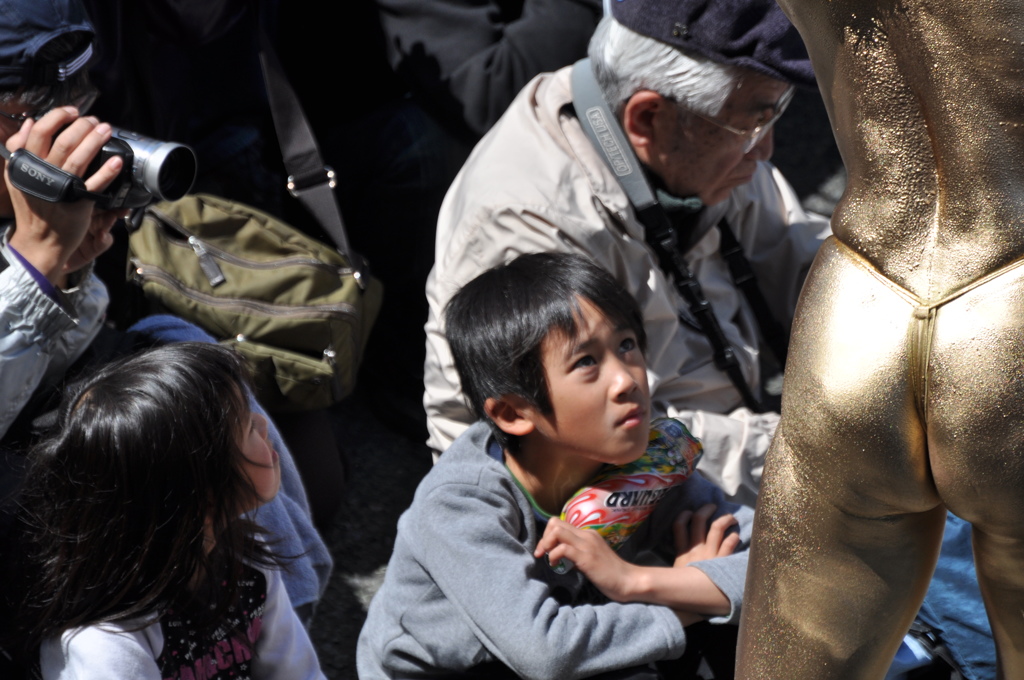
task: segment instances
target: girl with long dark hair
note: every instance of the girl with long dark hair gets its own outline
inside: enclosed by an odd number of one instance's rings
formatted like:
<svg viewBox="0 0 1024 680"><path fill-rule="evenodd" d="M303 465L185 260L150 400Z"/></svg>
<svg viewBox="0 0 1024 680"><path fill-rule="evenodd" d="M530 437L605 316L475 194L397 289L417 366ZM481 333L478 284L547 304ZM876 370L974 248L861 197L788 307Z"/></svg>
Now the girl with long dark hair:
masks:
<svg viewBox="0 0 1024 680"><path fill-rule="evenodd" d="M249 410L247 375L238 358L229 350L202 342L163 346L104 367L64 401L57 432L34 449L22 501L26 545L23 596L17 618L21 637L39 648L43 678L323 678L312 646L290 604L279 574L280 560L259 537L255 511L276 494L280 483L279 457L268 441L266 418Z"/></svg>

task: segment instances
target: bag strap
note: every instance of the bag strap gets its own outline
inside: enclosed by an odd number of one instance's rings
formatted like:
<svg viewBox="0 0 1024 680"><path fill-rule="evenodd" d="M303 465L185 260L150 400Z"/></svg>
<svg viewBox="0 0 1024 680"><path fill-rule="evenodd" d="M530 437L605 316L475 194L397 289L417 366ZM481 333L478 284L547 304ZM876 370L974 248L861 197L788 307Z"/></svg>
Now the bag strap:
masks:
<svg viewBox="0 0 1024 680"><path fill-rule="evenodd" d="M590 60L585 58L575 63L572 72L573 105L582 128L609 168L618 179L645 229L645 239L654 251L662 270L670 275L677 290L688 306L711 346L716 367L726 373L748 408L758 412L765 410L742 374L738 360L696 278L687 266L678 246L678 237L664 209L657 200L642 170L640 162L607 104L594 77Z"/></svg>
<svg viewBox="0 0 1024 680"><path fill-rule="evenodd" d="M363 277L366 270L365 260L351 249L340 210L333 190L336 185L334 170L323 163L322 157L310 124L280 62L263 25L260 20L260 61L275 128L281 149L285 168L288 174L287 189L313 216L331 238L339 252L348 259L354 270L354 276L361 289L365 289L366 283Z"/></svg>
<svg viewBox="0 0 1024 680"><path fill-rule="evenodd" d="M720 235L720 253L728 265L733 282L743 293L754 314L763 337L779 364L784 370L788 348L788 336L770 310L761 290L754 272L730 226L724 217L716 224Z"/></svg>

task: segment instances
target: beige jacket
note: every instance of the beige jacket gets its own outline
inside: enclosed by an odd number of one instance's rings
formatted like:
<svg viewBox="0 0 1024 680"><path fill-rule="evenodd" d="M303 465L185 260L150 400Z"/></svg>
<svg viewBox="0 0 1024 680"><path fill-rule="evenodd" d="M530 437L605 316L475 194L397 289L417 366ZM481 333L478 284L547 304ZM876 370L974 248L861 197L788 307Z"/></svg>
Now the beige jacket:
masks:
<svg viewBox="0 0 1024 680"><path fill-rule="evenodd" d="M552 74L541 74L527 85L493 129L479 143L450 188L439 215L434 266L426 287L429 306L424 400L432 449L442 452L474 419L465 404L444 334L443 309L454 292L483 271L527 252L554 251L583 253L607 269L638 299L648 335L647 364L655 411L682 419L706 446L700 470L734 500L752 505L758 488L763 458L778 420L777 413L755 414L741 407L742 399L725 374L714 367L709 342L699 330L679 321L679 315L690 317L687 307L659 267L644 239L644 231L618 182L597 155L572 112L569 67ZM775 315L788 329L802 281L821 241L830 233L827 220L804 212L790 186L773 166L762 162L750 183L734 190L727 200L704 211L701 226L715 224L725 214L753 267ZM718 253L719 233L713 228L685 255L753 387L758 387L760 342L755 318L731 280L727 266Z"/></svg>

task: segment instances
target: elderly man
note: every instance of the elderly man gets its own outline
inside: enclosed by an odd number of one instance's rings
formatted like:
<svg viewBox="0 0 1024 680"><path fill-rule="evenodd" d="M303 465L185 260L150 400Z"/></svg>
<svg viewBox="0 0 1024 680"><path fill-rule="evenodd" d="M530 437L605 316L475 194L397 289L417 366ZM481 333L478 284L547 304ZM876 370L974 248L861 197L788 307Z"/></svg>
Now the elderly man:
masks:
<svg viewBox="0 0 1024 680"><path fill-rule="evenodd" d="M753 310L734 283L720 248L724 230L730 230L757 276L773 317L787 330L806 269L829 231L826 219L805 214L788 184L768 162L773 146L771 126L787 104L794 85L814 86L813 74L798 35L773 1L621 0L599 26L589 46L595 76L679 238L681 252L711 304L725 340L735 354L742 380L754 395L759 392L763 345ZM639 300L649 338L648 373L656 409L683 420L706 444L701 470L736 500L752 505L759 482L761 463L779 416L743 406L742 388L714 364L711 342L645 240L645 229L619 181L585 135L574 109L569 68L537 77L527 85L492 131L481 141L449 191L439 217L435 265L426 288L430 309L425 380L430 445L440 453L470 422L444 336L443 310L454 291L484 270L528 251L582 252L612 272Z"/></svg>

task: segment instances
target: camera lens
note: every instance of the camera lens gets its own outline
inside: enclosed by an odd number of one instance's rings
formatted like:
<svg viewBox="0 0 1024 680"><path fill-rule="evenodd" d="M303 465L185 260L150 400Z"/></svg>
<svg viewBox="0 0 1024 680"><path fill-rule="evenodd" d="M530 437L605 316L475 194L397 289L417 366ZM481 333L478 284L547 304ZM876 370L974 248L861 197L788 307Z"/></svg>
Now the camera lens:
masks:
<svg viewBox="0 0 1024 680"><path fill-rule="evenodd" d="M180 145L172 145L175 147L168 151L159 166L155 190L158 195L165 200L177 200L183 197L190 189L195 179L197 168L196 158L190 148Z"/></svg>

